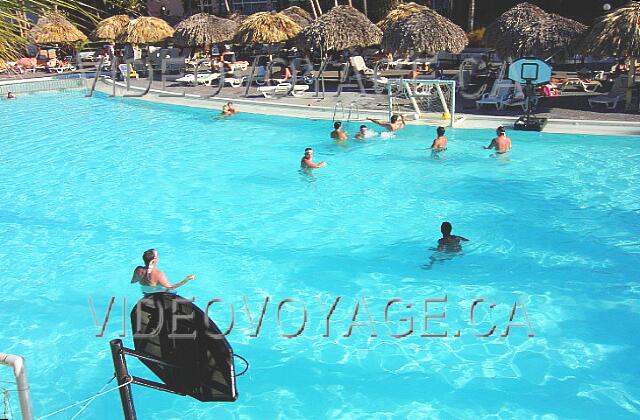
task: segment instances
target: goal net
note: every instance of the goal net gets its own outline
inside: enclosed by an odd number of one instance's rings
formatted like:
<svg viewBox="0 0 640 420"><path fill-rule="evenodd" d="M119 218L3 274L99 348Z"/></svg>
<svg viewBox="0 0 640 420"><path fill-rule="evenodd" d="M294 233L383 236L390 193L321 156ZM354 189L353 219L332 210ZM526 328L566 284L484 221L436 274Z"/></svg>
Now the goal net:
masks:
<svg viewBox="0 0 640 420"><path fill-rule="evenodd" d="M398 79L388 82L389 108L390 116L394 114L413 115L414 119L424 120L432 124L452 126L455 119L455 81L451 80Z"/></svg>

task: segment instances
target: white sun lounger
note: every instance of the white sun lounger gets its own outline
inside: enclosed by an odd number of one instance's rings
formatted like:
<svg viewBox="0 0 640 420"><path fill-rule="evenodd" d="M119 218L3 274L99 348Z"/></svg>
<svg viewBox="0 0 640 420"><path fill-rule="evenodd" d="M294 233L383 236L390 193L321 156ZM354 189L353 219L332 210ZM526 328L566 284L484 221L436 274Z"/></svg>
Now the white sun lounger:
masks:
<svg viewBox="0 0 640 420"><path fill-rule="evenodd" d="M615 80L611 91L605 94L589 98L588 101L590 107L593 108L595 104L602 104L606 105L607 109L615 109L619 102L624 102L626 98L628 76L620 76Z"/></svg>
<svg viewBox="0 0 640 420"><path fill-rule="evenodd" d="M262 93L265 98L270 98L274 96L287 96L290 92L292 96L298 97L300 96L309 89L309 85L294 85L292 90L292 85L289 83L282 83L275 86L262 86L257 88L260 93Z"/></svg>
<svg viewBox="0 0 640 420"><path fill-rule="evenodd" d="M199 73L197 79L197 84L210 84L214 80L218 79L221 75L218 73ZM188 74L180 78L176 79L176 82L180 83L189 84L195 84L195 74Z"/></svg>

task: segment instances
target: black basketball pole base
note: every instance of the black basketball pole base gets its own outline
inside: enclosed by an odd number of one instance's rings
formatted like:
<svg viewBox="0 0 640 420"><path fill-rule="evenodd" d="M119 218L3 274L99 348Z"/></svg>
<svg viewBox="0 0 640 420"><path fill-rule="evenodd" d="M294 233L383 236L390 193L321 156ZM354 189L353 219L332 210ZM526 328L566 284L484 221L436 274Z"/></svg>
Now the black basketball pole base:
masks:
<svg viewBox="0 0 640 420"><path fill-rule="evenodd" d="M122 340L118 339L110 340L110 344L117 382L120 387L119 391L125 420L137 420L131 389L131 384L123 385L131 381L126 364L124 349L122 345Z"/></svg>

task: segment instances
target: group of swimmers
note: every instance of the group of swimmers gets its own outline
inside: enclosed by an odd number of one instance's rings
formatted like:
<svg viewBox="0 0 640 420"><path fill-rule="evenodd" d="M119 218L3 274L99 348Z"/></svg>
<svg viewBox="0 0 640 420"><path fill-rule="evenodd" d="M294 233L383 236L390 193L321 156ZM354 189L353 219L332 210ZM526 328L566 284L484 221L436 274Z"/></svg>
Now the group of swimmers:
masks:
<svg viewBox="0 0 640 420"><path fill-rule="evenodd" d="M512 147L511 140L506 134L506 130L504 126L499 126L496 130L496 136L489 145L484 147L484 149L494 149L498 155L507 153ZM437 136L433 141L430 149L434 157L438 157L439 153L447 150L448 140L445 136L446 131L444 127L437 127ZM382 121L369 118L369 120L392 131L396 131L402 128L406 125L404 118L393 115L389 124ZM304 169L312 169L326 166L326 162L323 161L317 164L313 162L313 149L309 147L305 149L305 153L301 160L301 167ZM334 122L334 130L330 133L330 137L338 142L344 142L349 138L348 133L343 129L340 121ZM354 137L359 140L375 136L377 133L371 130L365 125L361 125L359 131Z"/></svg>

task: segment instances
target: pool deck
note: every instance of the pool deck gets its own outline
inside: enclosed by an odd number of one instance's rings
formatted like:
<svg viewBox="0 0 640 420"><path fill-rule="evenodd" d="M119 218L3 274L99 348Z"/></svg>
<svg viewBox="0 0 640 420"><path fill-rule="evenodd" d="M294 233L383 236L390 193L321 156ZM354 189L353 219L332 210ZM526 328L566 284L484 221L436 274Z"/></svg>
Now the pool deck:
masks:
<svg viewBox="0 0 640 420"><path fill-rule="evenodd" d="M207 108L218 110L224 102L233 100L240 112L245 112L309 118L347 120L351 112L350 121L364 121L368 118L388 118L387 95L371 93L361 94L357 88L347 89L339 95L334 90L316 95L312 87L301 97L264 98L253 86L245 97L245 87L234 88L226 87L214 97L217 88L204 86L185 86L172 82L152 81L149 93L137 98L155 102ZM543 132L590 134L603 134L640 136L640 114L636 112L624 112L620 105L616 111L607 111L604 107L593 110L589 108L587 98L597 94L578 92L564 92L561 97L542 99L536 115L550 119ZM470 128L494 128L499 125L511 126L522 112L519 108L497 111L495 107L486 107L477 111L474 100L461 98L459 94L457 98L455 127ZM129 92L123 82L117 82L116 94L120 96L139 95L150 85L146 79L131 79ZM101 79L95 90L109 94L114 91L111 79ZM0 84L43 78L31 75L21 79L0 77ZM446 125L447 121L436 118L412 123L422 123L432 125ZM93 79L89 78L86 83L90 87Z"/></svg>

